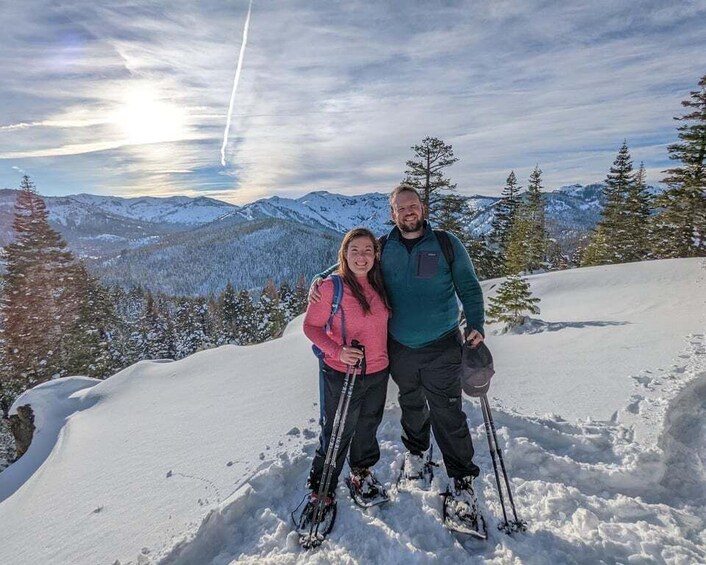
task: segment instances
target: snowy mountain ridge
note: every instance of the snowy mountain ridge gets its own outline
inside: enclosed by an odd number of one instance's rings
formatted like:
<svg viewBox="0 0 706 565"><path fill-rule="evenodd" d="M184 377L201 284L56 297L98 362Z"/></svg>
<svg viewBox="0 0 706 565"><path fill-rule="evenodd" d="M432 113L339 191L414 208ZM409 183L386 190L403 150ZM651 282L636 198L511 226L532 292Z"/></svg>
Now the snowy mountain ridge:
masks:
<svg viewBox="0 0 706 565"><path fill-rule="evenodd" d="M206 197L124 198L82 194L73 197L46 197L51 223L64 237L75 254L88 260L89 267L107 283L126 287L141 285L154 291L202 296L221 291L228 281L251 290L260 289L269 277L287 276L290 283L320 271L330 263L321 261L321 257L335 257L336 239L347 230L362 225L379 235L390 230L388 194L372 193L352 196L321 191L315 191L295 199L271 196L240 207ZM547 231L565 253L571 253L581 239L600 220L603 184L568 186L545 194ZM470 212L465 221L465 230L477 236L487 234L491 229L497 197L474 195L463 197ZM16 191L0 190L0 246L10 241ZM293 238L309 240L295 247L302 252L309 246L314 253L286 253L287 243Z"/></svg>
<svg viewBox="0 0 706 565"><path fill-rule="evenodd" d="M274 196L258 200L241 207L207 197L149 197L127 198L87 194L59 197L45 197L52 225L62 233L71 246L80 241L76 247L82 255L99 256L113 252L113 248L102 250L101 241L107 238L121 239L125 248L137 246L146 238L171 233L225 220L229 222L252 221L267 218L285 219L341 233L363 224L379 234L389 229L389 207L387 194L373 193L352 196L321 191L315 191L295 199ZM571 213L572 221L576 221L577 211L588 211L582 225L586 230L595 224L595 211L600 210L602 184L586 185L573 185L545 194L549 215L556 214L560 224L567 213ZM464 197L467 206L476 217L469 227L478 233L487 231L492 215L492 206L499 198L490 196L474 195ZM12 216L17 190L5 189L0 191L0 244L4 245L10 240ZM91 239L95 239L95 248L91 249ZM557 199L562 204L555 206Z"/></svg>
<svg viewBox="0 0 706 565"><path fill-rule="evenodd" d="M194 198L182 196L177 196L160 198L156 197L148 197L126 198L88 194L79 194L73 196L65 197L65 208L70 209L70 201L85 204L103 212L135 220L156 223L164 223L185 226L195 226L208 223L239 209L237 206L211 198L201 196ZM51 219L59 223L67 224L63 214L64 210L51 204L52 200L46 199L51 213Z"/></svg>

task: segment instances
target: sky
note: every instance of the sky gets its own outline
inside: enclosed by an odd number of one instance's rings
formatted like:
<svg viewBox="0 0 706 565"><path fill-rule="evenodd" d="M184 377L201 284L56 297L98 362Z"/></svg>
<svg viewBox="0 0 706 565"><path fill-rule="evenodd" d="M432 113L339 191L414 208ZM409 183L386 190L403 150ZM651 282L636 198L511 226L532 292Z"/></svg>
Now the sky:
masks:
<svg viewBox="0 0 706 565"><path fill-rule="evenodd" d="M64 195L84 192L118 196L208 196L238 204L269 196L296 197L317 189L352 194L388 191L402 180L412 146L431 135L451 144L459 161L446 172L461 194L499 195L511 169L525 187L532 168L542 168L545 189L602 181L625 138L636 165L644 160L648 183L657 183L669 162L666 147L677 140L674 117L683 114L681 105L706 71L706 0L666 2L662 0L562 2L534 0L346 0L204 1L198 2L34 0L18 3L2 0L0 45L0 188L17 188L23 173L32 177L42 195ZM232 100L224 163L220 157ZM236 91L232 92L239 59L242 63Z"/></svg>

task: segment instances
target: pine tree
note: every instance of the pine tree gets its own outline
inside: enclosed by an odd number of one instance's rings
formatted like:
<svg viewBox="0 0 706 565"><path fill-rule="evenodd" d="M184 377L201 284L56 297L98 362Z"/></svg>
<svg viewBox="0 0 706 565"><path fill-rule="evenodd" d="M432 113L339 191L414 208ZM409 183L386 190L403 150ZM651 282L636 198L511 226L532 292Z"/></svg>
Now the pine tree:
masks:
<svg viewBox="0 0 706 565"><path fill-rule="evenodd" d="M662 180L669 188L657 198L656 205L659 210L654 222L655 239L654 243L655 253L658 257L686 257L706 255L706 74L698 83L700 90L690 92L690 99L682 101L682 106L689 109L687 114L674 119L682 123L677 129L680 142L668 146L669 158L682 164L666 170L666 177Z"/></svg>
<svg viewBox="0 0 706 565"><path fill-rule="evenodd" d="M242 290L238 293L236 305L236 314L237 324L236 339L235 343L239 345L245 345L257 343L257 329L259 325L257 319L257 314L256 309L248 290Z"/></svg>
<svg viewBox="0 0 706 565"><path fill-rule="evenodd" d="M236 343L237 336L238 314L237 308L238 308L236 293L232 284L229 280L222 294L221 301L221 316L223 324L223 335L225 343Z"/></svg>
<svg viewBox="0 0 706 565"><path fill-rule="evenodd" d="M148 292L146 298L144 315L142 317L141 322L144 347L144 359L176 359L176 346L174 342L174 332L173 325L170 319L168 308L168 301L160 295L156 297Z"/></svg>
<svg viewBox="0 0 706 565"><path fill-rule="evenodd" d="M591 266L609 264L612 257L612 250L608 239L605 234L603 227L599 225L593 231L589 241L585 248L580 251L580 266Z"/></svg>
<svg viewBox="0 0 706 565"><path fill-rule="evenodd" d="M559 241L550 237L546 242L546 261L547 267L550 271L559 270L564 270L570 268L570 260L568 255L562 247Z"/></svg>
<svg viewBox="0 0 706 565"><path fill-rule="evenodd" d="M539 314L540 310L537 305L541 299L532 296L529 283L518 275L510 275L502 284L495 295L488 300L490 305L487 311L488 323L505 323L504 331L506 332L525 323L529 314Z"/></svg>
<svg viewBox="0 0 706 565"><path fill-rule="evenodd" d="M294 294L295 295L293 308L297 314L295 315L299 315L305 312L308 304L308 285L305 276L301 274L296 283Z"/></svg>
<svg viewBox="0 0 706 565"><path fill-rule="evenodd" d="M262 292L256 307L256 311L258 323L256 333L256 342L263 342L278 336L282 333L286 324L283 312L280 306L278 292L273 280L269 279Z"/></svg>
<svg viewBox="0 0 706 565"><path fill-rule="evenodd" d="M466 235L462 241L468 252L473 264L477 277L481 280L497 277L501 275L503 268L499 256L493 252L486 240L482 238Z"/></svg>
<svg viewBox="0 0 706 565"><path fill-rule="evenodd" d="M651 198L647 190L645 168L642 162L629 185L626 195L624 214L624 231L626 235L621 252L621 261L626 262L641 261L650 256L650 219Z"/></svg>
<svg viewBox="0 0 706 565"><path fill-rule="evenodd" d="M174 337L176 358L181 359L212 345L206 331L207 325L207 306L204 299L200 299L178 298L174 327Z"/></svg>
<svg viewBox="0 0 706 565"><path fill-rule="evenodd" d="M477 276L481 280L498 276L501 271L499 257L493 252L485 239L471 235L463 228L464 218L470 215L471 211L465 204L463 198L455 194L438 196L432 204L432 208L436 210L435 226L453 234L459 239L468 252L474 266Z"/></svg>
<svg viewBox="0 0 706 565"><path fill-rule="evenodd" d="M463 240L465 233L462 226L462 219L466 213L467 208L462 197L456 194L449 194L447 195L440 195L436 198L433 198L431 206L432 210L430 217L436 228L452 233Z"/></svg>
<svg viewBox="0 0 706 565"><path fill-rule="evenodd" d="M512 222L516 210L520 203L519 192L520 191L514 171L511 171L506 181L506 185L503 189L500 200L493 206L494 215L491 227L490 241L497 249L500 255L504 255L506 251L512 227Z"/></svg>
<svg viewBox="0 0 706 565"><path fill-rule="evenodd" d="M285 326L287 324L302 312L299 305L296 290L292 288L287 281L283 281L280 286L278 295L279 303L279 307L283 314Z"/></svg>
<svg viewBox="0 0 706 565"><path fill-rule="evenodd" d="M59 234L49 226L46 206L30 179L26 175L22 180L15 207L13 226L15 240L5 248L6 286L2 301L3 374L0 381L3 395L11 395L57 376L62 376L66 372L62 355L62 341L76 321L78 308L76 285L76 270L74 258Z"/></svg>
<svg viewBox="0 0 706 565"><path fill-rule="evenodd" d="M512 222L512 226L508 235L507 246L504 259L504 273L508 275L512 275L531 271L533 262L531 254L532 250L532 237L533 223L530 209L528 203L521 203L516 209Z"/></svg>
<svg viewBox="0 0 706 565"><path fill-rule="evenodd" d="M420 144L411 147L416 159L408 160L406 164L408 168L405 172L407 176L404 182L413 186L418 189L422 196L422 203L427 214L431 212L430 208L431 196L441 190L455 190L456 185L444 176L444 170L459 160L454 157L453 147L434 137L425 137Z"/></svg>
<svg viewBox="0 0 706 565"><path fill-rule="evenodd" d="M77 267L76 288L78 300L78 309L75 323L62 340L64 366L68 373L100 378L104 378L111 375L122 366L123 360L115 337L117 322L114 307L109 294L96 278L89 274L82 262Z"/></svg>
<svg viewBox="0 0 706 565"><path fill-rule="evenodd" d="M145 292L140 286L130 288L127 292L119 288L115 288L111 291L119 320L119 331L122 355L127 365L148 358L144 317L145 319L147 296Z"/></svg>
<svg viewBox="0 0 706 565"><path fill-rule="evenodd" d="M625 229L625 206L627 195L633 181L633 165L626 141L624 141L606 179L606 188L604 192L606 201L602 213L602 219L598 224L607 243L606 256L604 262L609 263L617 263L621 262L627 236Z"/></svg>
<svg viewBox="0 0 706 565"><path fill-rule="evenodd" d="M644 165L637 172L633 172L632 160L625 140L606 178L606 187L604 191L606 202L602 211L602 218L593 232L589 243L582 257L582 266L620 263L642 260L648 256L649 246L650 198L646 188Z"/></svg>
<svg viewBox="0 0 706 565"><path fill-rule="evenodd" d="M530 175L528 186L525 214L530 224L529 238L527 242L527 256L528 260L527 271L533 271L542 267L545 261L546 235L544 202L542 194L541 176L542 172L537 165Z"/></svg>

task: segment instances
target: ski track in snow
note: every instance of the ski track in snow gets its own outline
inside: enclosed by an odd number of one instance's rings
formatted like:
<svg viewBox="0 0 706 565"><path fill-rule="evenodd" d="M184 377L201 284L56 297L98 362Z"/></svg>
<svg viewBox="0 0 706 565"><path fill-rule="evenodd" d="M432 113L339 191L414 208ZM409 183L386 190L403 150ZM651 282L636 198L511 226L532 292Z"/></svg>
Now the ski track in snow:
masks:
<svg viewBox="0 0 706 565"><path fill-rule="evenodd" d="M341 479L338 490L338 515L334 529L322 547L306 553L299 548L290 515L306 492L304 486L317 440L305 433L301 452L283 451L206 517L198 529L158 556L138 555L136 563L168 565L226 565L232 563L484 563L706 563L706 337L700 334L688 336L686 347L670 370L635 376L635 393L626 407L609 421L568 422L556 416L527 417L505 410L497 399L490 399L520 518L528 521L528 533L507 536L496 529L502 515L478 401L464 400L482 476L477 481L480 503L489 525L488 542L465 539L446 530L441 523L442 498L437 494L447 486L443 464L437 468L432 491L407 493L390 488L391 500L386 506L363 510L353 504ZM399 435L399 408L389 403L379 433L382 455L375 472L385 485L394 485L405 453ZM654 432L638 439L630 424L645 418Z"/></svg>

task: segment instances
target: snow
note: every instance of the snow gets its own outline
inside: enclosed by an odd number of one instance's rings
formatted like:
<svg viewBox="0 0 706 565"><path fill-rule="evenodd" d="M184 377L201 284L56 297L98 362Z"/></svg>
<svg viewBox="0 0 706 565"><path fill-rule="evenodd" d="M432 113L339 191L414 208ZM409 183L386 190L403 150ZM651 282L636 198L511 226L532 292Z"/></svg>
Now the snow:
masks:
<svg viewBox="0 0 706 565"><path fill-rule="evenodd" d="M237 206L213 199L205 197L192 198L179 196L162 198L152 197L124 198L85 194L71 196L68 200L91 206L107 213L150 222L174 224L189 226L201 225L214 221L226 214L235 212L239 210ZM58 208L55 213L59 213Z"/></svg>
<svg viewBox="0 0 706 565"><path fill-rule="evenodd" d="M143 361L102 382L76 377L57 380L28 391L13 407L30 402L37 411L35 440L25 457L0 474L0 561L5 564L119 564L338 563L693 563L706 562L706 309L704 305L706 266L704 259L679 259L572 270L529 277L533 294L541 298L541 322L533 333L494 334L499 328L488 326L488 344L494 354L497 373L489 396L520 516L529 522L528 533L510 536L496 530L501 513L477 400L464 400L482 474L477 491L490 527L490 540L482 543L451 534L441 526L441 499L436 492L391 492L391 503L365 511L354 506L341 486L336 527L322 547L305 555L298 547L289 515L304 495L304 483L317 440L318 390L315 361L297 318L279 340L248 347L223 346L175 362ZM379 432L382 456L375 470L382 482L393 486L403 459L395 384L390 385L385 416ZM443 491L447 482L442 463L435 473L434 488ZM500 285L498 280L483 283L487 298Z"/></svg>

